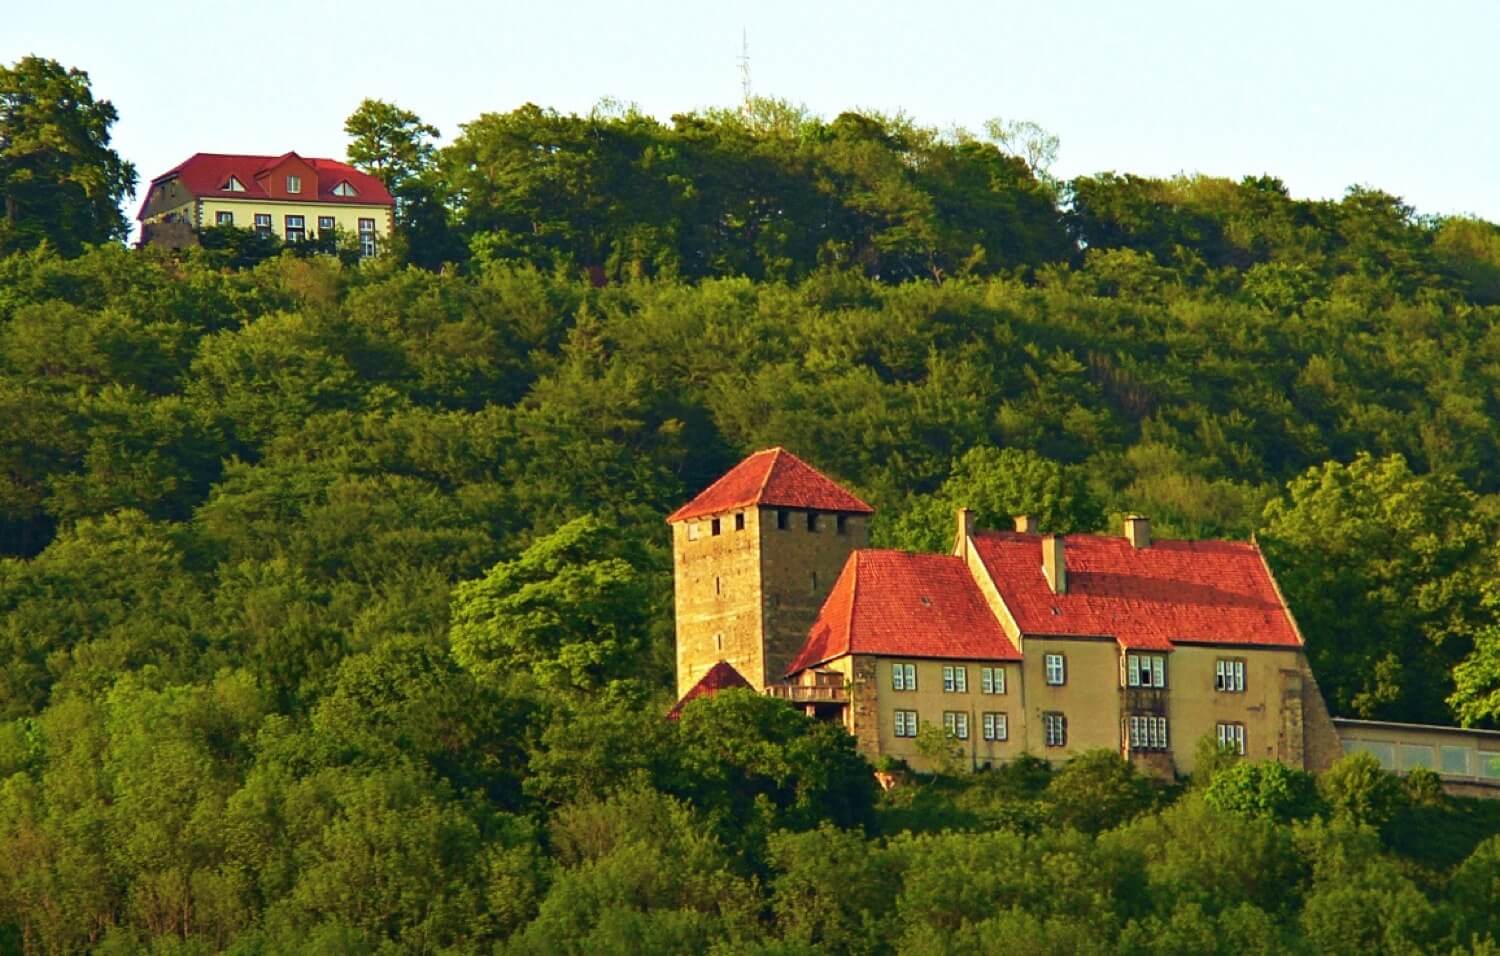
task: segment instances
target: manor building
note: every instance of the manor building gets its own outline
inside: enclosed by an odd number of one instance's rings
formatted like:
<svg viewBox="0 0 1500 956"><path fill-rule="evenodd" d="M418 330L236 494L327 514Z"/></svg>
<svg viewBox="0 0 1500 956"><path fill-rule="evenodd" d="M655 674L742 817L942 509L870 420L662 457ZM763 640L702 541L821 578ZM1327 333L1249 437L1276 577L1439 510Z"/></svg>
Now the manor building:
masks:
<svg viewBox="0 0 1500 956"><path fill-rule="evenodd" d="M958 510L949 554L919 554L867 548L870 506L782 448L754 453L667 519L673 531L678 693L685 700L740 681L846 727L867 756L891 755L922 767L916 736L927 725L942 727L976 768L1031 753L1057 762L1085 749L1107 747L1161 777L1192 772L1197 742L1209 736L1249 756L1313 770L1325 768L1341 754L1340 740L1307 661L1303 638L1255 542L1154 540L1147 518L1128 517L1120 536L1046 533L1032 517L1016 517L1014 529L980 529L968 510Z"/></svg>

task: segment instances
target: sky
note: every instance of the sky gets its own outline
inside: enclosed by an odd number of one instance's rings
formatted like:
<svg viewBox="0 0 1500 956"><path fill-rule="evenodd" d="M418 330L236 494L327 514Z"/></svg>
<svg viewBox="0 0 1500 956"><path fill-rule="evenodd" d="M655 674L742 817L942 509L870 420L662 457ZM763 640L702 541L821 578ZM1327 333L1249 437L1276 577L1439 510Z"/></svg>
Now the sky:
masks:
<svg viewBox="0 0 1500 956"><path fill-rule="evenodd" d="M113 145L137 166L143 184L197 151L344 157L343 121L365 97L384 99L416 112L451 139L464 121L531 102L565 112L584 112L608 96L658 117L740 102L742 37L747 37L753 94L788 99L830 118L849 108L905 112L924 125L978 129L991 117L1034 121L1060 137L1056 174L1063 178L1109 170L1147 175L1277 175L1298 197L1335 198L1355 183L1394 192L1425 214L1472 214L1500 223L1500 54L1500 3L1495 0L1259 0L1255 3L1058 0L1050 3L814 0L471 3L446 0L341 2L270 0L224 5L199 0L2 2L11 8L0 15L0 64L34 53L89 72L95 96L111 100L119 112Z"/></svg>

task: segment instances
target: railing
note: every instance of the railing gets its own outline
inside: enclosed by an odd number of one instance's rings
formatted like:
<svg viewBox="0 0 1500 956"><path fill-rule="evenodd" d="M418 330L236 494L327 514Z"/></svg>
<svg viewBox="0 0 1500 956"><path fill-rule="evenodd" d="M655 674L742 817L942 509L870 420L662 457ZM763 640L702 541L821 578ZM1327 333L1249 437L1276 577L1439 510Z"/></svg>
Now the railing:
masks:
<svg viewBox="0 0 1500 956"><path fill-rule="evenodd" d="M766 695L794 703L829 703L844 704L848 702L846 689L842 686L785 684L772 684L765 688Z"/></svg>

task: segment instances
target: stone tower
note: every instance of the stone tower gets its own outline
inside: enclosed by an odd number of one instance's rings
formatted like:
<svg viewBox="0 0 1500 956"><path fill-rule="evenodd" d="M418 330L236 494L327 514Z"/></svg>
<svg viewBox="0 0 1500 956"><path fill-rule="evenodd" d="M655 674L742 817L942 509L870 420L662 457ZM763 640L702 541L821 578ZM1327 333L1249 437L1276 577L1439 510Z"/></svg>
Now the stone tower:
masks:
<svg viewBox="0 0 1500 956"><path fill-rule="evenodd" d="M870 506L779 446L754 453L666 519L673 533L677 688L680 697L719 661L727 661L758 690L779 681L803 644L823 602L851 552L867 545Z"/></svg>

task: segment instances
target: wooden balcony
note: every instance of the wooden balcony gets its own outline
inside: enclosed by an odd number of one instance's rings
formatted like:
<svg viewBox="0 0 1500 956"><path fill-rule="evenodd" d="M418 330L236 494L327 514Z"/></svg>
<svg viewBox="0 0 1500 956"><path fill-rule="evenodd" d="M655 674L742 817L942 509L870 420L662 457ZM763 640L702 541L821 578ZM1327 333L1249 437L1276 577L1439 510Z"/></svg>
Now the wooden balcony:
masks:
<svg viewBox="0 0 1500 956"><path fill-rule="evenodd" d="M848 700L846 687L838 685L770 684L765 689L765 695L797 704L846 704Z"/></svg>

